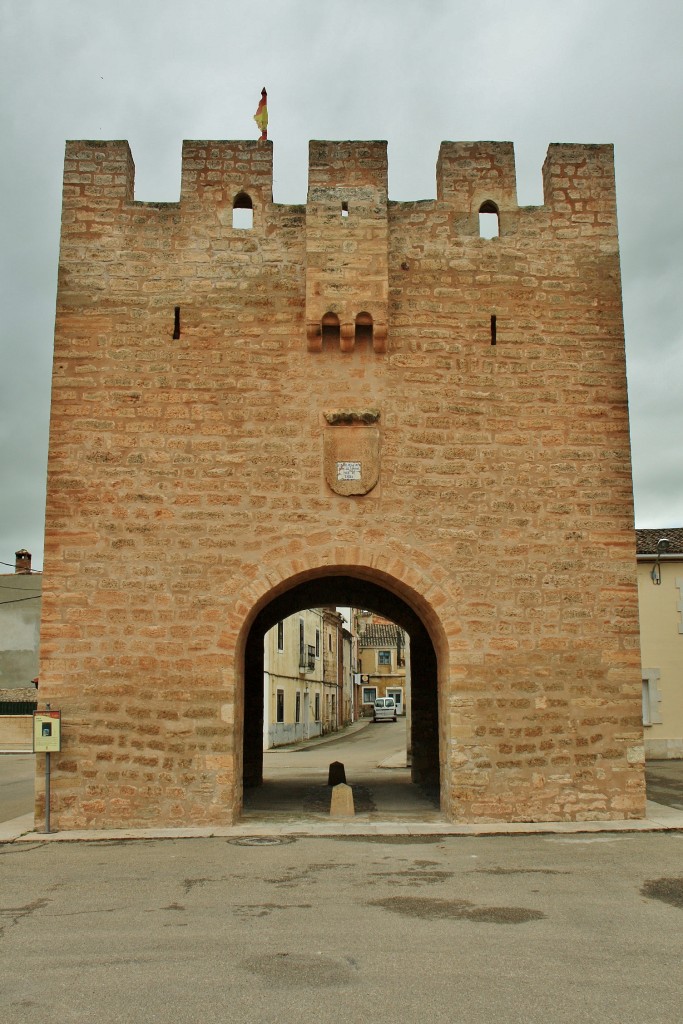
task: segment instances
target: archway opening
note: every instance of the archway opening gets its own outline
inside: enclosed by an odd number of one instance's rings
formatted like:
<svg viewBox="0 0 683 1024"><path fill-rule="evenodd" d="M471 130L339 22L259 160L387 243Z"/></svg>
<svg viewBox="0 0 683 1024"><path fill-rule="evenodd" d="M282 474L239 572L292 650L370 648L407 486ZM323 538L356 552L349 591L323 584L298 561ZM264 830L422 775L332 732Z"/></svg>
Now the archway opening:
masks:
<svg viewBox="0 0 683 1024"><path fill-rule="evenodd" d="M481 205L479 209L479 220L480 238L485 239L499 238L500 232L499 209L496 203L491 200L486 200Z"/></svg>
<svg viewBox="0 0 683 1024"><path fill-rule="evenodd" d="M242 191L235 196L233 201L232 222L232 228L242 230L251 230L253 227L253 220L254 212L252 199L246 192Z"/></svg>
<svg viewBox="0 0 683 1024"><path fill-rule="evenodd" d="M269 758L264 775L264 638L267 632L288 617L312 608L346 607L371 610L403 629L409 638L410 656L410 710L408 719L402 717L404 742L409 753L406 769L401 776L414 798L418 789L425 806L437 811L440 805L438 666L435 647L423 620L413 607L395 593L378 583L348 575L330 575L307 580L276 596L259 611L251 626L246 640L244 662L243 787L245 813L256 807L262 812L279 811L277 793L285 791L272 785L273 770L268 769ZM325 755L330 763L338 759L338 734L334 733L328 739ZM389 774L383 781L381 772L373 775L381 797L382 787L389 785ZM367 738L375 727L379 732L383 725L372 726L368 717ZM319 788L324 788L327 780L318 780ZM347 774L347 781L353 788L354 780ZM399 773L393 773L394 785ZM375 817L382 817L381 809Z"/></svg>

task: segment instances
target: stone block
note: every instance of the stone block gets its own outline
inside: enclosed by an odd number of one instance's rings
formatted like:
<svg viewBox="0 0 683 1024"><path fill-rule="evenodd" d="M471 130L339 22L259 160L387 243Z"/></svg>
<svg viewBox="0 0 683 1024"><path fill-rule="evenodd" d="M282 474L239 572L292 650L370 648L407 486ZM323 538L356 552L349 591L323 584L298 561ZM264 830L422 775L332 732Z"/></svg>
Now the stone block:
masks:
<svg viewBox="0 0 683 1024"><path fill-rule="evenodd" d="M339 783L333 787L331 796L330 817L351 817L355 816L353 793L351 786L344 783Z"/></svg>

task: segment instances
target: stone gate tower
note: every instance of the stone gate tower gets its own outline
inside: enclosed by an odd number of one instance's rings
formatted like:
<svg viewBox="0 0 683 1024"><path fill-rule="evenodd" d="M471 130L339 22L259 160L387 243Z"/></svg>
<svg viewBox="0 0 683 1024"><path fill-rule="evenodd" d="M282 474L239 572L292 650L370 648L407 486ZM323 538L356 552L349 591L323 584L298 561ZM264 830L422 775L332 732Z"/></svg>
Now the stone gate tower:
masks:
<svg viewBox="0 0 683 1024"><path fill-rule="evenodd" d="M544 205L532 208L517 205L513 147L507 143L443 143L438 160L436 200L389 202L385 142L312 142L306 206L278 205L272 200L272 148L268 142L189 142L184 145L180 202L135 202L132 159L126 142L70 142L66 154L49 465L40 696L63 710L63 750L53 757L53 820L58 827L231 823L240 812L243 784L258 782L260 769L259 646L265 629L291 610L319 603L380 605L412 633L415 775L440 779L442 809L456 821L628 818L644 814L639 652L629 445L613 160L610 146L552 145L544 166ZM480 211L497 220L498 237L480 238ZM247 211L252 226L234 226L235 211Z"/></svg>

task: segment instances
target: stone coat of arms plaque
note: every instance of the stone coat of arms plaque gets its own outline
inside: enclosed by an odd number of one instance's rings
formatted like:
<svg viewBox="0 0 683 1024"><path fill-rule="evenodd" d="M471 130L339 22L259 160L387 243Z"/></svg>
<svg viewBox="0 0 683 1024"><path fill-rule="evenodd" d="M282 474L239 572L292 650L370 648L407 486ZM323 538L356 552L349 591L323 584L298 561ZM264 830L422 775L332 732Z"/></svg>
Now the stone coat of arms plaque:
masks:
<svg viewBox="0 0 683 1024"><path fill-rule="evenodd" d="M325 413L323 456L325 478L328 485L335 493L345 496L366 494L375 487L379 479L380 463L380 449L379 410L339 411Z"/></svg>

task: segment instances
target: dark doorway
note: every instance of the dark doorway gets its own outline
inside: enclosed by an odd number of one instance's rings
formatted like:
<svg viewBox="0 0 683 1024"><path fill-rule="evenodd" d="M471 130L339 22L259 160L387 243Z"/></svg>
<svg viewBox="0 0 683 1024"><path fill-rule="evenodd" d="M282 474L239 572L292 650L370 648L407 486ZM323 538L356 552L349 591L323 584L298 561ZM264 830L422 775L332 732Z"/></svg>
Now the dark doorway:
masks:
<svg viewBox="0 0 683 1024"><path fill-rule="evenodd" d="M411 738L412 752L411 781L426 788L439 788L438 678L436 653L431 639L421 619L407 603L384 587L366 580L345 575L331 575L306 581L277 596L259 612L251 627L246 643L244 681L243 781L245 790L260 786L263 780L263 719L264 637L266 632L283 619L304 609L323 606L346 606L371 609L402 627L410 637L411 661Z"/></svg>

